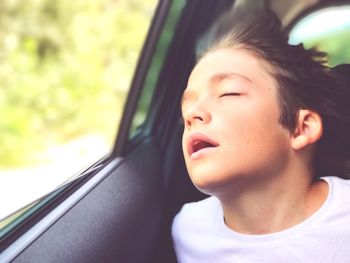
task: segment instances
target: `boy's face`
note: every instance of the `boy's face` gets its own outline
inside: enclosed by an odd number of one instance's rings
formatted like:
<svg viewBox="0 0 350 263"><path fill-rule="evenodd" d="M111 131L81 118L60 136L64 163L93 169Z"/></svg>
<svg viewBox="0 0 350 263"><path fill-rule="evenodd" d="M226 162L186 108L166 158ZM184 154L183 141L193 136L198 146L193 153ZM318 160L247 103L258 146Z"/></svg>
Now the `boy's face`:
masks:
<svg viewBox="0 0 350 263"><path fill-rule="evenodd" d="M182 110L185 126L182 145L187 168L192 181L199 189L206 193L217 195L228 189L230 184L242 180L249 183L255 180L277 175L285 170L292 152L290 144L290 134L279 122L280 113L275 79L267 72L272 67L266 62L244 49L232 48L230 49L220 49L207 54L200 60L191 73L183 98Z"/></svg>

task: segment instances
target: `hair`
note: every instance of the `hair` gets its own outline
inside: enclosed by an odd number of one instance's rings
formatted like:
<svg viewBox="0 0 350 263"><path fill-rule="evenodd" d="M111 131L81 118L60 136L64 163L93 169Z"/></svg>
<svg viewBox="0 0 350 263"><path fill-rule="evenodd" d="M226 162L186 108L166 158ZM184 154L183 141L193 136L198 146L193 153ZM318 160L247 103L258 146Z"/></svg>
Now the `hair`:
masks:
<svg viewBox="0 0 350 263"><path fill-rule="evenodd" d="M293 134L295 130L299 109L309 109L318 113L322 119L324 130L322 137L316 144L316 150L314 158L315 175L318 177L328 175L332 175L345 178L350 178L350 65L343 65L332 69L327 66L326 54L313 49L306 50L302 44L296 45L289 45L287 35L282 31L280 22L274 14L267 10L263 10L253 16L239 16L231 11L221 17L200 41L199 57L217 49L226 48L239 48L248 50L270 64L272 69L270 73L276 81L278 88L278 98L280 106L280 123Z"/></svg>

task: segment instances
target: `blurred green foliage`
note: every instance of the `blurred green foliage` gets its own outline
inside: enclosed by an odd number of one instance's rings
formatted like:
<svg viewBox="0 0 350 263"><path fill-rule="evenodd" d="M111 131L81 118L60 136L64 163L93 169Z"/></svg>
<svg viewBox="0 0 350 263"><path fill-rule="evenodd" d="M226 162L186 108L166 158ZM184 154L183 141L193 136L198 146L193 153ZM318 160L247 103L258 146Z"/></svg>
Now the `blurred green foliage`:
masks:
<svg viewBox="0 0 350 263"><path fill-rule="evenodd" d="M113 142L132 75L156 4L156 0L5 0L1 0L0 11L0 167L19 166L39 162L35 152L39 152L51 145L62 143L84 134L95 133L102 134L111 145Z"/></svg>
<svg viewBox="0 0 350 263"><path fill-rule="evenodd" d="M309 40L304 41L304 45L306 48L315 47L316 49L327 53L328 57L328 62L331 66L335 66L339 64L350 63L350 51L349 47L350 39L350 25L346 28L341 29L335 31L330 34L324 34L323 36L307 39Z"/></svg>

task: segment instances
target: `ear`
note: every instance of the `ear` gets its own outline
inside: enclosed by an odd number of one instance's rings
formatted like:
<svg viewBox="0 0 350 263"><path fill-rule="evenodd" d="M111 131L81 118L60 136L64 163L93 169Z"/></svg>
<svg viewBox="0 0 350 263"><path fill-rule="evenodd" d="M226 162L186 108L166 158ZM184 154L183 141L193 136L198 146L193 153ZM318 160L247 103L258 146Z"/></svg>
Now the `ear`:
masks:
<svg viewBox="0 0 350 263"><path fill-rule="evenodd" d="M308 145L310 145L314 143L320 139L323 133L323 129L322 120L321 116L317 113L313 111L305 109L301 109L298 114L295 132L294 133L291 138L291 145L294 150L298 150L302 149Z"/></svg>

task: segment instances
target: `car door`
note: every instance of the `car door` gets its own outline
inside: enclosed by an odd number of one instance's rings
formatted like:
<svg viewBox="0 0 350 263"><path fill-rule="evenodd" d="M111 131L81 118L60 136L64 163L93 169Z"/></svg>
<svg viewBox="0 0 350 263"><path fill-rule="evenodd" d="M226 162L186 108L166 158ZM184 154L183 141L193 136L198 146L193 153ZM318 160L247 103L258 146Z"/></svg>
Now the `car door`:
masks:
<svg viewBox="0 0 350 263"><path fill-rule="evenodd" d="M175 261L171 246L169 226L173 215L183 202L203 197L188 182L180 151L180 141L182 125L178 106L187 77L195 60L195 41L197 36L205 30L205 26L229 5L232 1L223 1L219 4L215 1L208 1L204 7L201 1L189 1L181 0L173 1L160 1L138 64L114 148L111 154L88 169L77 179L59 189L30 208L31 214L16 225L2 238L0 262L168 262ZM179 186L180 198L173 198L168 188L170 184ZM172 178L174 174L179 174L180 179Z"/></svg>

